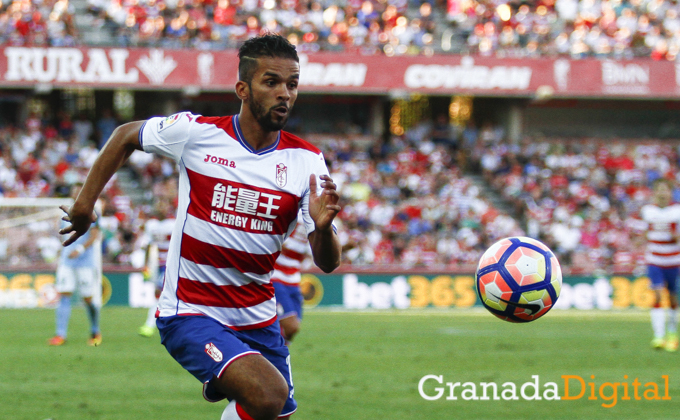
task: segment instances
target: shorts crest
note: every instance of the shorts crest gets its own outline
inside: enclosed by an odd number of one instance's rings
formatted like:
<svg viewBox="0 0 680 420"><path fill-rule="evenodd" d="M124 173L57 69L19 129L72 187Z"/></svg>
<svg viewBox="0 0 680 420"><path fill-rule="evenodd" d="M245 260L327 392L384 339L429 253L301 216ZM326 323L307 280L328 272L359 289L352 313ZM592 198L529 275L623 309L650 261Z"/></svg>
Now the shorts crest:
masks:
<svg viewBox="0 0 680 420"><path fill-rule="evenodd" d="M221 351L211 342L211 343L205 345L205 351L211 358L217 362L221 362L223 359L223 355Z"/></svg>

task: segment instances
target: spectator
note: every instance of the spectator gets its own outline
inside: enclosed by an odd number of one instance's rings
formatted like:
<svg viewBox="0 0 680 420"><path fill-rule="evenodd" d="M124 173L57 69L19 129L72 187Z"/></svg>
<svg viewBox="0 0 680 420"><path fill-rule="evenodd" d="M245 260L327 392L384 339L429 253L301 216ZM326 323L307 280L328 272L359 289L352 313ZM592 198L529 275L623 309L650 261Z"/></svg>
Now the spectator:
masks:
<svg viewBox="0 0 680 420"><path fill-rule="evenodd" d="M101 149L105 144L108 140L115 129L118 125L118 121L114 118L110 109L109 108L105 108L102 113L102 117L97 121L96 126L97 135L98 141L98 148Z"/></svg>
<svg viewBox="0 0 680 420"><path fill-rule="evenodd" d="M77 143L81 147L85 147L89 142L92 135L93 135L94 129L92 122L88 119L85 113L81 112L78 117L73 123L73 130L75 134Z"/></svg>
<svg viewBox="0 0 680 420"><path fill-rule="evenodd" d="M516 56L566 55L576 58L593 56L619 58L650 57L656 60L674 60L680 50L677 34L680 25L676 5L668 0L656 0L649 2L621 2L617 0L562 0L526 3L479 0L455 4L446 10L441 3L423 2L418 6L400 2L349 1L345 6L314 1L299 3L288 1L263 0L261 6L257 0L237 1L224 0L201 2L140 0L88 0L88 12L95 17L94 26L112 34L112 41L124 46L138 46L214 49L238 47L238 43L265 30L280 32L305 52L318 50L351 51L359 49L364 54L383 53L387 55L418 54L430 55L436 51L483 55ZM79 42L73 19L74 7L66 0L50 1L42 3L23 2L3 3L0 7L0 42L15 45L37 45L70 46ZM448 18L450 25L442 24Z"/></svg>

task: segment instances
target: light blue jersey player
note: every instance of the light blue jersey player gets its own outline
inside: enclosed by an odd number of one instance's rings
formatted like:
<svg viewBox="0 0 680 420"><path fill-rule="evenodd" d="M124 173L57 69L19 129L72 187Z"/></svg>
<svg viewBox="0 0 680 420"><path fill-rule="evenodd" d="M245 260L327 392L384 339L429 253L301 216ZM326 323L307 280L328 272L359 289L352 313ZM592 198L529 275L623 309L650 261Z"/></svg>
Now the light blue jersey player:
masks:
<svg viewBox="0 0 680 420"><path fill-rule="evenodd" d="M97 346L101 344L102 340L99 324L100 306L93 300L93 296L99 286L97 265L94 247L99 234L99 230L95 223L87 233L68 246L63 248L60 255L56 276L56 290L59 294L59 301L56 313L56 335L48 341L51 346L60 346L66 342L68 326L71 312L72 296L75 291L83 298L91 326L91 334L88 340L89 346ZM76 198L80 189L80 185L73 185L71 197ZM62 227L67 226L67 222L63 222Z"/></svg>

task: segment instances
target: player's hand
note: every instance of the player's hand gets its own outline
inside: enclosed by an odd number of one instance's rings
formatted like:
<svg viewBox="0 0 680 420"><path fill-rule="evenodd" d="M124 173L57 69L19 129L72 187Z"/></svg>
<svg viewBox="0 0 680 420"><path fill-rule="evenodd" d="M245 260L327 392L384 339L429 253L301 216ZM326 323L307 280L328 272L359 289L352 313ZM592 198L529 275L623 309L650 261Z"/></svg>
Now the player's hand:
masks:
<svg viewBox="0 0 680 420"><path fill-rule="evenodd" d="M74 242L88 231L93 222L97 221L97 217L94 211L79 211L75 205L70 207L63 205L59 208L67 214L61 219L71 224L69 225L59 231L59 234L65 235L66 234L73 233L61 244L64 246L68 246Z"/></svg>
<svg viewBox="0 0 680 420"><path fill-rule="evenodd" d="M339 200L339 195L336 190L336 186L328 175L320 175L322 181L321 186L323 190L319 196L317 193L317 180L315 175L310 175L310 189L309 210L311 218L314 220L316 229L320 231L331 229L333 220L342 208L337 204Z"/></svg>

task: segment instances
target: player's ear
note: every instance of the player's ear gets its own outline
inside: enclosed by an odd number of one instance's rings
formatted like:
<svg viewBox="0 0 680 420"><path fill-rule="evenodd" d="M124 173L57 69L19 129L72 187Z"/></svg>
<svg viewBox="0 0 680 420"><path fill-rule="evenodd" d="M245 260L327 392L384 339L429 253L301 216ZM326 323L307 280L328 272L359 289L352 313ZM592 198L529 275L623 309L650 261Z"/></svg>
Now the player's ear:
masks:
<svg viewBox="0 0 680 420"><path fill-rule="evenodd" d="M242 80L240 80L236 83L235 88L235 92L239 99L243 100L244 101L248 99L250 94L250 88L249 84Z"/></svg>

